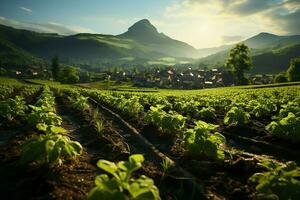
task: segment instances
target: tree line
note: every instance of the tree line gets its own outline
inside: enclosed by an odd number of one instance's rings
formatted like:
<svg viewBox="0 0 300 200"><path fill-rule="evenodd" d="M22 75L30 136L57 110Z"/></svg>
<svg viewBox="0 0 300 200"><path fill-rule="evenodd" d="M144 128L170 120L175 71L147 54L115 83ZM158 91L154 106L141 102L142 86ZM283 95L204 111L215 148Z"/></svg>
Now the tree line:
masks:
<svg viewBox="0 0 300 200"><path fill-rule="evenodd" d="M76 83L80 81L81 81L85 82L90 81L90 77L89 72L85 71L80 71L79 69L75 67L67 66L60 64L58 56L54 56L51 62L51 67L53 80L63 83Z"/></svg>

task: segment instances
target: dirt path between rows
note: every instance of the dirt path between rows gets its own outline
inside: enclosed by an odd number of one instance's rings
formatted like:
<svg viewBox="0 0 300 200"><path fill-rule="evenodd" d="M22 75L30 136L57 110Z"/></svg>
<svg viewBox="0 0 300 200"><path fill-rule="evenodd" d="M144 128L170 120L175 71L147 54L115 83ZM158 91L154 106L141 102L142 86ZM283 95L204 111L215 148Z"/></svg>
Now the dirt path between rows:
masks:
<svg viewBox="0 0 300 200"><path fill-rule="evenodd" d="M162 159L168 157L161 152L151 143L141 135L139 133L136 129L120 117L120 116L104 106L99 104L95 101L91 100L92 104L99 109L105 120L121 135L122 135L125 141L130 147L131 154L135 153L139 153L144 155L146 160L153 163L161 172L161 165ZM186 170L182 168L174 162L174 166L172 169L172 173L168 176L167 176L163 183L159 183L164 186L164 190L174 194L179 191L181 193L176 195L176 198L188 200L189 199L205 199L201 182L199 180Z"/></svg>

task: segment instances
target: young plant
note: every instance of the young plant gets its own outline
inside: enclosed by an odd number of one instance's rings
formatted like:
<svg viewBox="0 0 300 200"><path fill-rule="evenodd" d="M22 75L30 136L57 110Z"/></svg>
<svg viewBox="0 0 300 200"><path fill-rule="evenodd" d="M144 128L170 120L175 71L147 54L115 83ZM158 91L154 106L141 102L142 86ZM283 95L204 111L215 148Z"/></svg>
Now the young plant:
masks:
<svg viewBox="0 0 300 200"><path fill-rule="evenodd" d="M216 131L213 135L211 132L215 130L218 126L219 125L215 125L207 123L203 121L198 121L193 129L188 129L184 134L185 148L186 146L187 152L187 153L193 156L205 155L211 158L215 158L224 159L224 151L219 147L224 144L225 144L226 140L224 136L217 132Z"/></svg>
<svg viewBox="0 0 300 200"><path fill-rule="evenodd" d="M100 114L98 108L94 109L93 108L91 115L91 123L94 127L96 131L99 136L102 136L105 128L105 125L101 117L100 118Z"/></svg>
<svg viewBox="0 0 300 200"><path fill-rule="evenodd" d="M30 163L34 162L40 165L46 165L50 167L62 164L64 160L75 159L79 155L80 155L82 151L82 147L79 142L70 140L67 136L65 136L58 134L51 133L49 134L41 135L37 137L31 139L25 143L22 147L22 151L20 160L20 164L24 165ZM56 133L60 132L56 130Z"/></svg>
<svg viewBox="0 0 300 200"><path fill-rule="evenodd" d="M182 112L189 115L194 116L198 111L198 106L201 104L197 101L195 101L192 99L184 100L186 99L182 100L175 101L174 106L174 107L177 111Z"/></svg>
<svg viewBox="0 0 300 200"><path fill-rule="evenodd" d="M157 187L154 184L153 180L143 175L136 179L132 177L132 173L142 167L142 163L144 159L143 155L139 154L135 154L130 156L128 161L121 161L116 164L112 162L105 160L99 160L97 164L98 167L108 173L113 177L111 179L106 173L96 177L95 184L97 185L88 194L87 200L98 200L100 199L113 200L117 199L122 200L138 199L142 200L160 200L159 191Z"/></svg>
<svg viewBox="0 0 300 200"><path fill-rule="evenodd" d="M60 126L62 122L62 118L59 116L54 112L53 113L53 109L45 106L41 106L39 107L30 105L29 107L32 109L32 112L28 115L27 120L32 126L35 126L40 123L43 123L47 125L51 125Z"/></svg>
<svg viewBox="0 0 300 200"><path fill-rule="evenodd" d="M248 102L247 108L250 112L250 113L259 118L262 117L270 116L271 113L277 110L277 107L275 103L271 100L264 100L264 102L253 100L252 100Z"/></svg>
<svg viewBox="0 0 300 200"><path fill-rule="evenodd" d="M234 126L244 126L248 123L249 123L250 118L250 114L246 112L242 109L237 107L232 107L227 113L224 119L224 123L225 125Z"/></svg>
<svg viewBox="0 0 300 200"><path fill-rule="evenodd" d="M105 128L104 122L100 119L96 121L95 120L94 126L98 135L101 136L102 136Z"/></svg>
<svg viewBox="0 0 300 200"><path fill-rule="evenodd" d="M81 111L85 111L89 109L90 107L88 101L88 97L85 97L81 95L79 96L74 100L72 97L69 97L69 99L73 105L73 107L77 110Z"/></svg>
<svg viewBox="0 0 300 200"><path fill-rule="evenodd" d="M257 195L258 199L281 199L298 200L300 196L300 169L295 162L288 162L283 165L278 165L271 161L266 161L259 164L268 170L267 172L257 173L250 177L250 181L257 184L256 189L259 193Z"/></svg>
<svg viewBox="0 0 300 200"><path fill-rule="evenodd" d="M169 158L165 157L164 157L161 163L162 169L163 167L163 172L164 174L168 173L171 168L173 164L171 160Z"/></svg>
<svg viewBox="0 0 300 200"><path fill-rule="evenodd" d="M8 100L0 102L0 116L10 121L14 119L17 116L23 116L25 115L25 111L29 108L26 105L26 103L22 97L18 96L17 96L13 99L14 98L9 98Z"/></svg>
<svg viewBox="0 0 300 200"><path fill-rule="evenodd" d="M161 109L164 107L160 105L156 106L158 107L154 107L152 106L150 107L150 111L147 112L145 118L146 123L155 125L156 126L159 128L164 132L168 133L175 134L179 131L183 129L185 125L185 117L175 112L169 111L171 112L167 113Z"/></svg>
<svg viewBox="0 0 300 200"><path fill-rule="evenodd" d="M292 141L293 142L300 142L300 131L299 133L300 127L300 117L298 117L294 114L290 112L286 117L277 122L276 121L272 121L271 123L266 126L266 130L277 137Z"/></svg>
<svg viewBox="0 0 300 200"><path fill-rule="evenodd" d="M199 116L203 119L214 119L216 116L215 112L216 112L214 108L212 107L206 107L202 108L199 112Z"/></svg>
<svg viewBox="0 0 300 200"><path fill-rule="evenodd" d="M136 96L134 96L129 99L123 98L118 99L118 101L117 105L118 109L122 111L123 114L134 117L139 116L137 115L143 111L144 111L144 107L139 103L139 98Z"/></svg>
<svg viewBox="0 0 300 200"><path fill-rule="evenodd" d="M300 104L295 101L296 102L292 101L291 101L286 104L281 106L282 108L279 113L279 118L283 118L287 117L289 113L292 113L299 117L300 117Z"/></svg>
<svg viewBox="0 0 300 200"><path fill-rule="evenodd" d="M43 131L46 134L62 134L67 133L67 130L59 126L52 125L48 125L44 123L40 123L36 125L36 127L39 131Z"/></svg>
<svg viewBox="0 0 300 200"><path fill-rule="evenodd" d="M91 116L91 122L94 123L100 119L100 113L98 108L94 108L96 109L92 109Z"/></svg>

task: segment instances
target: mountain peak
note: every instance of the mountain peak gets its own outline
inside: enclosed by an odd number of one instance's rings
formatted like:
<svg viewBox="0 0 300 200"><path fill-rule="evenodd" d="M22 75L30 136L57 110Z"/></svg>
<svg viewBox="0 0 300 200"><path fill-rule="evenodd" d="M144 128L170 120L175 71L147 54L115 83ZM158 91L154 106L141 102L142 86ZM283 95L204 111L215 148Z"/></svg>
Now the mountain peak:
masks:
<svg viewBox="0 0 300 200"><path fill-rule="evenodd" d="M151 22L147 19L143 19L139 21L134 24L150 24L151 26Z"/></svg>
<svg viewBox="0 0 300 200"><path fill-rule="evenodd" d="M125 38L133 39L139 42L144 43L156 43L160 40L165 37L157 31L156 27L153 25L151 23L148 19L143 19L135 23L130 27L129 26L128 31L118 36Z"/></svg>
<svg viewBox="0 0 300 200"><path fill-rule="evenodd" d="M137 34L154 33L158 33L158 32L155 26L154 27L148 19L143 19L135 23L130 27L129 26L128 32L136 32Z"/></svg>
<svg viewBox="0 0 300 200"><path fill-rule="evenodd" d="M266 37L276 37L277 35L270 33L266 32L262 32L257 35L255 36Z"/></svg>

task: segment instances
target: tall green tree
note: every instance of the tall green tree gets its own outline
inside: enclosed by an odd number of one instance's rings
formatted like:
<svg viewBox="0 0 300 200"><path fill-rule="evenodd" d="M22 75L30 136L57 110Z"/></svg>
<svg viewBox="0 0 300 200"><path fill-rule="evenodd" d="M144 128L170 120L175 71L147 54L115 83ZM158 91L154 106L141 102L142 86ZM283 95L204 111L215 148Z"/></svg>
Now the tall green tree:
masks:
<svg viewBox="0 0 300 200"><path fill-rule="evenodd" d="M57 81L59 78L60 71L59 66L59 60L58 56L54 56L52 59L51 66L53 79Z"/></svg>
<svg viewBox="0 0 300 200"><path fill-rule="evenodd" d="M75 83L79 82L80 78L79 77L79 70L77 68L73 67L65 66L67 67L63 67L60 74L61 75L60 80L63 83Z"/></svg>
<svg viewBox="0 0 300 200"><path fill-rule="evenodd" d="M225 67L232 72L237 80L237 84L240 85L246 84L248 82L246 78L244 76L245 71L246 71L250 70L252 66L252 62L249 53L250 55L250 51L247 45L241 43L239 44L238 44L230 50L229 56L226 62Z"/></svg>
<svg viewBox="0 0 300 200"><path fill-rule="evenodd" d="M289 67L287 71L287 76L289 81L300 81L300 56L292 59L291 59Z"/></svg>

